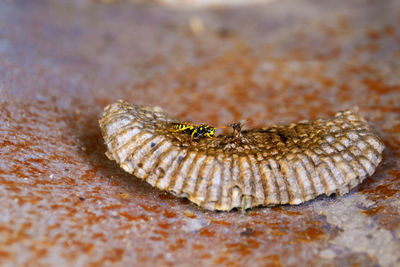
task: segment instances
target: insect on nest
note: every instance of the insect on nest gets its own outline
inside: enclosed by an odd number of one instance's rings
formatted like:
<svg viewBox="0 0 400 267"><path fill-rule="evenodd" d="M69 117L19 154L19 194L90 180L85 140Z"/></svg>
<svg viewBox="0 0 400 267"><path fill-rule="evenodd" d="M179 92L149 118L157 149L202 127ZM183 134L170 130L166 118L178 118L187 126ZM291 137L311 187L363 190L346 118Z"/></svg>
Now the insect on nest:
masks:
<svg viewBox="0 0 400 267"><path fill-rule="evenodd" d="M384 145L377 135L372 131L364 119L351 110L340 111L331 118L286 125L276 125L264 128L243 130L242 123L231 124L232 133L216 136L215 131L218 127L202 124L181 123L167 114L159 107L142 106L131 104L121 100L106 107L100 121L100 125L107 149L106 155L117 162L124 170L160 189L168 191L177 196L187 198L200 206L210 210L230 210L234 208L246 208L284 204L299 204L321 195L344 194L356 186L373 173L382 159Z"/></svg>
<svg viewBox="0 0 400 267"><path fill-rule="evenodd" d="M190 140L193 141L193 139L196 139L204 137L210 138L214 138L215 136L215 132L216 128L227 128L223 126L221 127L215 127L205 124L204 124L197 125L186 122L182 122L184 123L172 123L172 132L180 132L191 135L190 136Z"/></svg>

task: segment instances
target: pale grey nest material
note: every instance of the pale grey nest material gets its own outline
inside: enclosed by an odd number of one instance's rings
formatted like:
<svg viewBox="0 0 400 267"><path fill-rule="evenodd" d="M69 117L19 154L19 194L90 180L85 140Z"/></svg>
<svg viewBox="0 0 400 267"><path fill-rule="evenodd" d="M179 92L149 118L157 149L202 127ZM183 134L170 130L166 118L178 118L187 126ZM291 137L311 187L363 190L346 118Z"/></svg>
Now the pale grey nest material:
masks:
<svg viewBox="0 0 400 267"><path fill-rule="evenodd" d="M314 198L320 195L344 194L359 184L367 177L373 174L376 168L381 161L384 144L370 128L364 119L351 110L339 112L332 118L279 126L274 125L266 128L246 130L235 129L234 134L218 136L214 139L202 138L191 142L188 134L170 131L172 123L180 121L168 116L161 108L135 105L121 100L106 107L100 122L101 129L107 148L107 156L118 163L124 170L160 189L165 190L179 197L185 197L202 207L211 210L230 210L234 208L245 208L283 204L298 204Z"/></svg>

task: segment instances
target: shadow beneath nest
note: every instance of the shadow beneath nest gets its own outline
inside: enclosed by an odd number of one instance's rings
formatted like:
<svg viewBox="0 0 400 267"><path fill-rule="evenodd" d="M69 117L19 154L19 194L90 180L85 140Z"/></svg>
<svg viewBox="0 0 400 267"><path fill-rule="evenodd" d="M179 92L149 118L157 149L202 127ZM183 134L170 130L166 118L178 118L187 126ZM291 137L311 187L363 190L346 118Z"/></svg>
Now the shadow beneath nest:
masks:
<svg viewBox="0 0 400 267"><path fill-rule="evenodd" d="M121 191L131 191L134 187L136 192L138 188L150 190L152 187L143 182L131 175L125 172L118 166L116 162L108 159L105 154L106 148L99 126L98 121L100 112L90 111L84 113L74 112L67 114L66 121L71 131L75 137L79 151L78 153L91 169L101 179L105 179L106 183L114 184L116 183L121 185Z"/></svg>
<svg viewBox="0 0 400 267"><path fill-rule="evenodd" d="M83 113L71 112L65 115L69 130L72 134L75 142L78 156L82 158L86 164L98 183L102 183L113 186L114 190L125 196L121 199L136 199L134 203L153 203L160 206L172 207L177 205L181 205L186 209L190 209L197 210L197 206L186 199L176 197L169 193L153 187L147 183L121 169L116 162L107 158L105 154L106 148L98 122L101 111L97 110L87 110ZM90 183L95 181L87 181Z"/></svg>

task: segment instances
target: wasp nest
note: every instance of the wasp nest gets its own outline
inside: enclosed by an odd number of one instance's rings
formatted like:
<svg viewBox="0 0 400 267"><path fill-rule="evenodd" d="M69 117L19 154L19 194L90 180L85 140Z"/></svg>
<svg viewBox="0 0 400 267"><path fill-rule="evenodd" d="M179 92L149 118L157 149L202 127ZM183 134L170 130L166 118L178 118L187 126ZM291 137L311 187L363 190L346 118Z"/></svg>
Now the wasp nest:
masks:
<svg viewBox="0 0 400 267"><path fill-rule="evenodd" d="M161 108L135 105L121 100L106 107L100 122L101 131L108 149L106 153L109 159L114 160L126 171L162 190L166 190L179 197L185 197L202 207L211 210L230 210L234 208L248 208L261 205L268 206L282 204L298 204L322 195L338 194L343 195L363 181L367 176L372 175L382 158L381 154L384 149L384 144L372 131L364 119L350 110L339 112L332 118L286 125L275 125L261 129L242 130L240 124L231 125L234 129L232 134L218 136L214 138L202 137L192 141L189 133L172 131L173 127L177 120L168 116Z"/></svg>

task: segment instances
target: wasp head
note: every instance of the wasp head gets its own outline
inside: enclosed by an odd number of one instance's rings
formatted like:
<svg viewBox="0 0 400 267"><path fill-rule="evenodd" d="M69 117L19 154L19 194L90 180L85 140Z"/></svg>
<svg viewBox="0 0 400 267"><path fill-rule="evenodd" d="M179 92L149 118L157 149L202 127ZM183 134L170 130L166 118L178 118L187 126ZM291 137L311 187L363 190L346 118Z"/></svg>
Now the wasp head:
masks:
<svg viewBox="0 0 400 267"><path fill-rule="evenodd" d="M205 135L208 137L212 138L213 137L214 137L215 132L215 128L210 126L207 126L206 129L207 130Z"/></svg>

